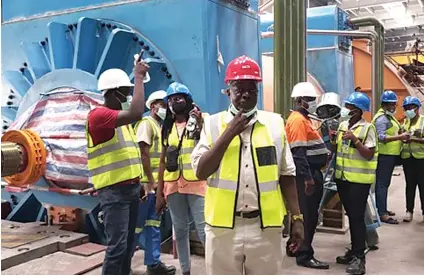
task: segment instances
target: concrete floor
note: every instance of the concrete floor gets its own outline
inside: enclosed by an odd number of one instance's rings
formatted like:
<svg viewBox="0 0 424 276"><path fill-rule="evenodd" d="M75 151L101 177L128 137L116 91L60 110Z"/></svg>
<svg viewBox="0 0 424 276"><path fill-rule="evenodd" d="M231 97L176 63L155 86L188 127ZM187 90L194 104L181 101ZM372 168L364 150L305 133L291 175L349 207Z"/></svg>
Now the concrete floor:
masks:
<svg viewBox="0 0 424 276"><path fill-rule="evenodd" d="M420 204L417 196L414 221L409 223L402 222L398 225L384 225L378 229L380 239L379 250L367 253L367 274L424 274L424 223L417 223L423 220L420 211ZM344 235L317 233L314 242L314 246L316 253L316 258L330 263L331 269L322 271L298 267L293 258L285 257L283 274L344 274L345 266L336 264L335 257L344 253L345 249L349 244L349 234ZM70 264L77 264L82 257L71 255L62 252L58 252L5 270L1 274L61 274L62 268ZM404 189L405 185L402 169L397 168L395 172L401 174L392 178L392 184L389 193L389 209L397 213L397 218L401 221L405 211ZM145 274L145 269L143 262L143 251L137 251L133 259L133 274ZM192 256L192 274L200 275L205 274L204 259L197 256ZM163 254L162 258L165 263L175 265L178 269L177 273L181 274L178 261L170 255ZM92 275L101 275L101 267L86 273ZM285 245L285 239L281 244Z"/></svg>

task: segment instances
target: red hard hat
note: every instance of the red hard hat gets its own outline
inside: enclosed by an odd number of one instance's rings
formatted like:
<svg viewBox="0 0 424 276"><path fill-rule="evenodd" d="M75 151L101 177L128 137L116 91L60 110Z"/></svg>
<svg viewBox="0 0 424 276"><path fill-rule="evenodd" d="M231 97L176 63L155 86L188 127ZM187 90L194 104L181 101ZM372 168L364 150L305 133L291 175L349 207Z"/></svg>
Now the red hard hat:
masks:
<svg viewBox="0 0 424 276"><path fill-rule="evenodd" d="M259 82L262 81L260 67L256 61L248 57L243 55L243 56L238 57L231 61L228 65L226 71L225 83L229 83L230 81L237 80L243 80L241 79L250 80L254 80Z"/></svg>

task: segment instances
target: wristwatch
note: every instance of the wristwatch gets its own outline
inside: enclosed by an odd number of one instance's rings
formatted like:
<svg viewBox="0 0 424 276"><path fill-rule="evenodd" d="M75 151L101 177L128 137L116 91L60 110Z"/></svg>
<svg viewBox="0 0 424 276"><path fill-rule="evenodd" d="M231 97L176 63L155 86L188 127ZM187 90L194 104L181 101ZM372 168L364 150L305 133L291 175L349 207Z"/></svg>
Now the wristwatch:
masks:
<svg viewBox="0 0 424 276"><path fill-rule="evenodd" d="M292 220L294 221L298 220L302 222L304 221L303 214L300 214L296 215L292 215Z"/></svg>

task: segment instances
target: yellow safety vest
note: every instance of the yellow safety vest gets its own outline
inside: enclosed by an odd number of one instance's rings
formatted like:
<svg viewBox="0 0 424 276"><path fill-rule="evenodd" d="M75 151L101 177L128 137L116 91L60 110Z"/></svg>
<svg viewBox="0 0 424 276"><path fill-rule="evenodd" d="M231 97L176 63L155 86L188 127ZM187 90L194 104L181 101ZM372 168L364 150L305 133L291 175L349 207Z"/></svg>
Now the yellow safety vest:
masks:
<svg viewBox="0 0 424 276"><path fill-rule="evenodd" d="M174 172L170 172L165 169L164 174L164 181L170 182L173 181L177 181L182 174L183 178L188 181L197 181L199 180L196 175L191 165L191 154L196 144L196 141L192 139L188 139L184 136L183 138L179 156L178 159L179 169ZM175 122L174 124L168 138L169 147L170 146L178 147L180 140L176 126Z"/></svg>
<svg viewBox="0 0 424 276"><path fill-rule="evenodd" d="M152 145L151 143L149 151L150 157L150 164L153 177L156 183L158 180L158 174L160 159L161 149L160 145L161 139L161 129L158 124L151 116L144 117L144 118L135 124L135 132L137 132L137 128L138 128L141 122L149 123L151 126L153 130ZM142 179L141 180L142 183L146 183L148 182L148 178L146 174L144 174Z"/></svg>
<svg viewBox="0 0 424 276"><path fill-rule="evenodd" d="M404 159L411 158L411 156L417 159L424 159L424 144L420 144L415 142L412 142L408 144L404 143L403 148L401 155L401 158ZM411 126L411 120L407 118L404 124L404 129L412 135L418 130L419 134L417 138L423 138L424 136L424 115L419 115L419 117L415 124Z"/></svg>
<svg viewBox="0 0 424 276"><path fill-rule="evenodd" d="M335 178L349 181L350 182L365 184L373 184L375 180L375 172L377 167L378 151L378 144L375 150L375 154L371 160L367 160L361 156L359 152L351 141L342 139L343 131L348 131L348 122L346 121L340 124L337 139L337 146L336 169ZM360 125L353 130L354 134L363 144L370 130L376 132L374 125L367 123L364 125Z"/></svg>
<svg viewBox="0 0 424 276"><path fill-rule="evenodd" d="M251 139L252 156L256 178L256 183L258 191L258 201L262 228L273 227L281 227L286 210L279 184L280 168L285 142L284 121L280 115L274 113L262 111L258 111L258 118L263 118L267 123L264 125L258 122L253 125ZM234 224L236 203L238 194L239 178L241 151L241 142L240 137L235 137L228 147L225 153L218 169L209 179L205 199L205 222L213 227L233 228ZM223 120L228 111L226 111L210 116L210 128L207 132L210 146L214 145L219 137L227 127L227 123ZM263 153L264 149L267 154L271 153L272 155L258 157L258 153Z"/></svg>
<svg viewBox="0 0 424 276"><path fill-rule="evenodd" d="M88 122L86 125L87 148L88 154L88 168L90 172L91 181L95 189L97 190L125 181L141 177L142 173L141 166L140 150L136 142L134 131L131 125L123 126L116 128L113 138L103 143L94 146L91 136L88 131Z"/></svg>
<svg viewBox="0 0 424 276"><path fill-rule="evenodd" d="M379 109L373 119L372 122L375 126L375 121L381 116L387 116L391 124L391 127L386 130L386 135L391 136L395 136L399 134L399 129L400 131L401 126L397 119L390 115L386 114L384 110L383 109ZM379 154L388 155L400 155L400 154L402 150L402 141L394 141L386 143L380 142L379 143Z"/></svg>

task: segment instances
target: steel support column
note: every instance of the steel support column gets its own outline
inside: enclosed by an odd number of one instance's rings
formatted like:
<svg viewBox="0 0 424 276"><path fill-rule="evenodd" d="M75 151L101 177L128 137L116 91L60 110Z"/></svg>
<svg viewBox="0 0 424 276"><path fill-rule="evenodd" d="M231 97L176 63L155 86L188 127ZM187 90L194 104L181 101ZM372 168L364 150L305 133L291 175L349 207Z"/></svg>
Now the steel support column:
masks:
<svg viewBox="0 0 424 276"><path fill-rule="evenodd" d="M294 85L299 82L306 81L306 0L275 0L274 3L274 112L282 114L286 119L292 107L291 92Z"/></svg>

